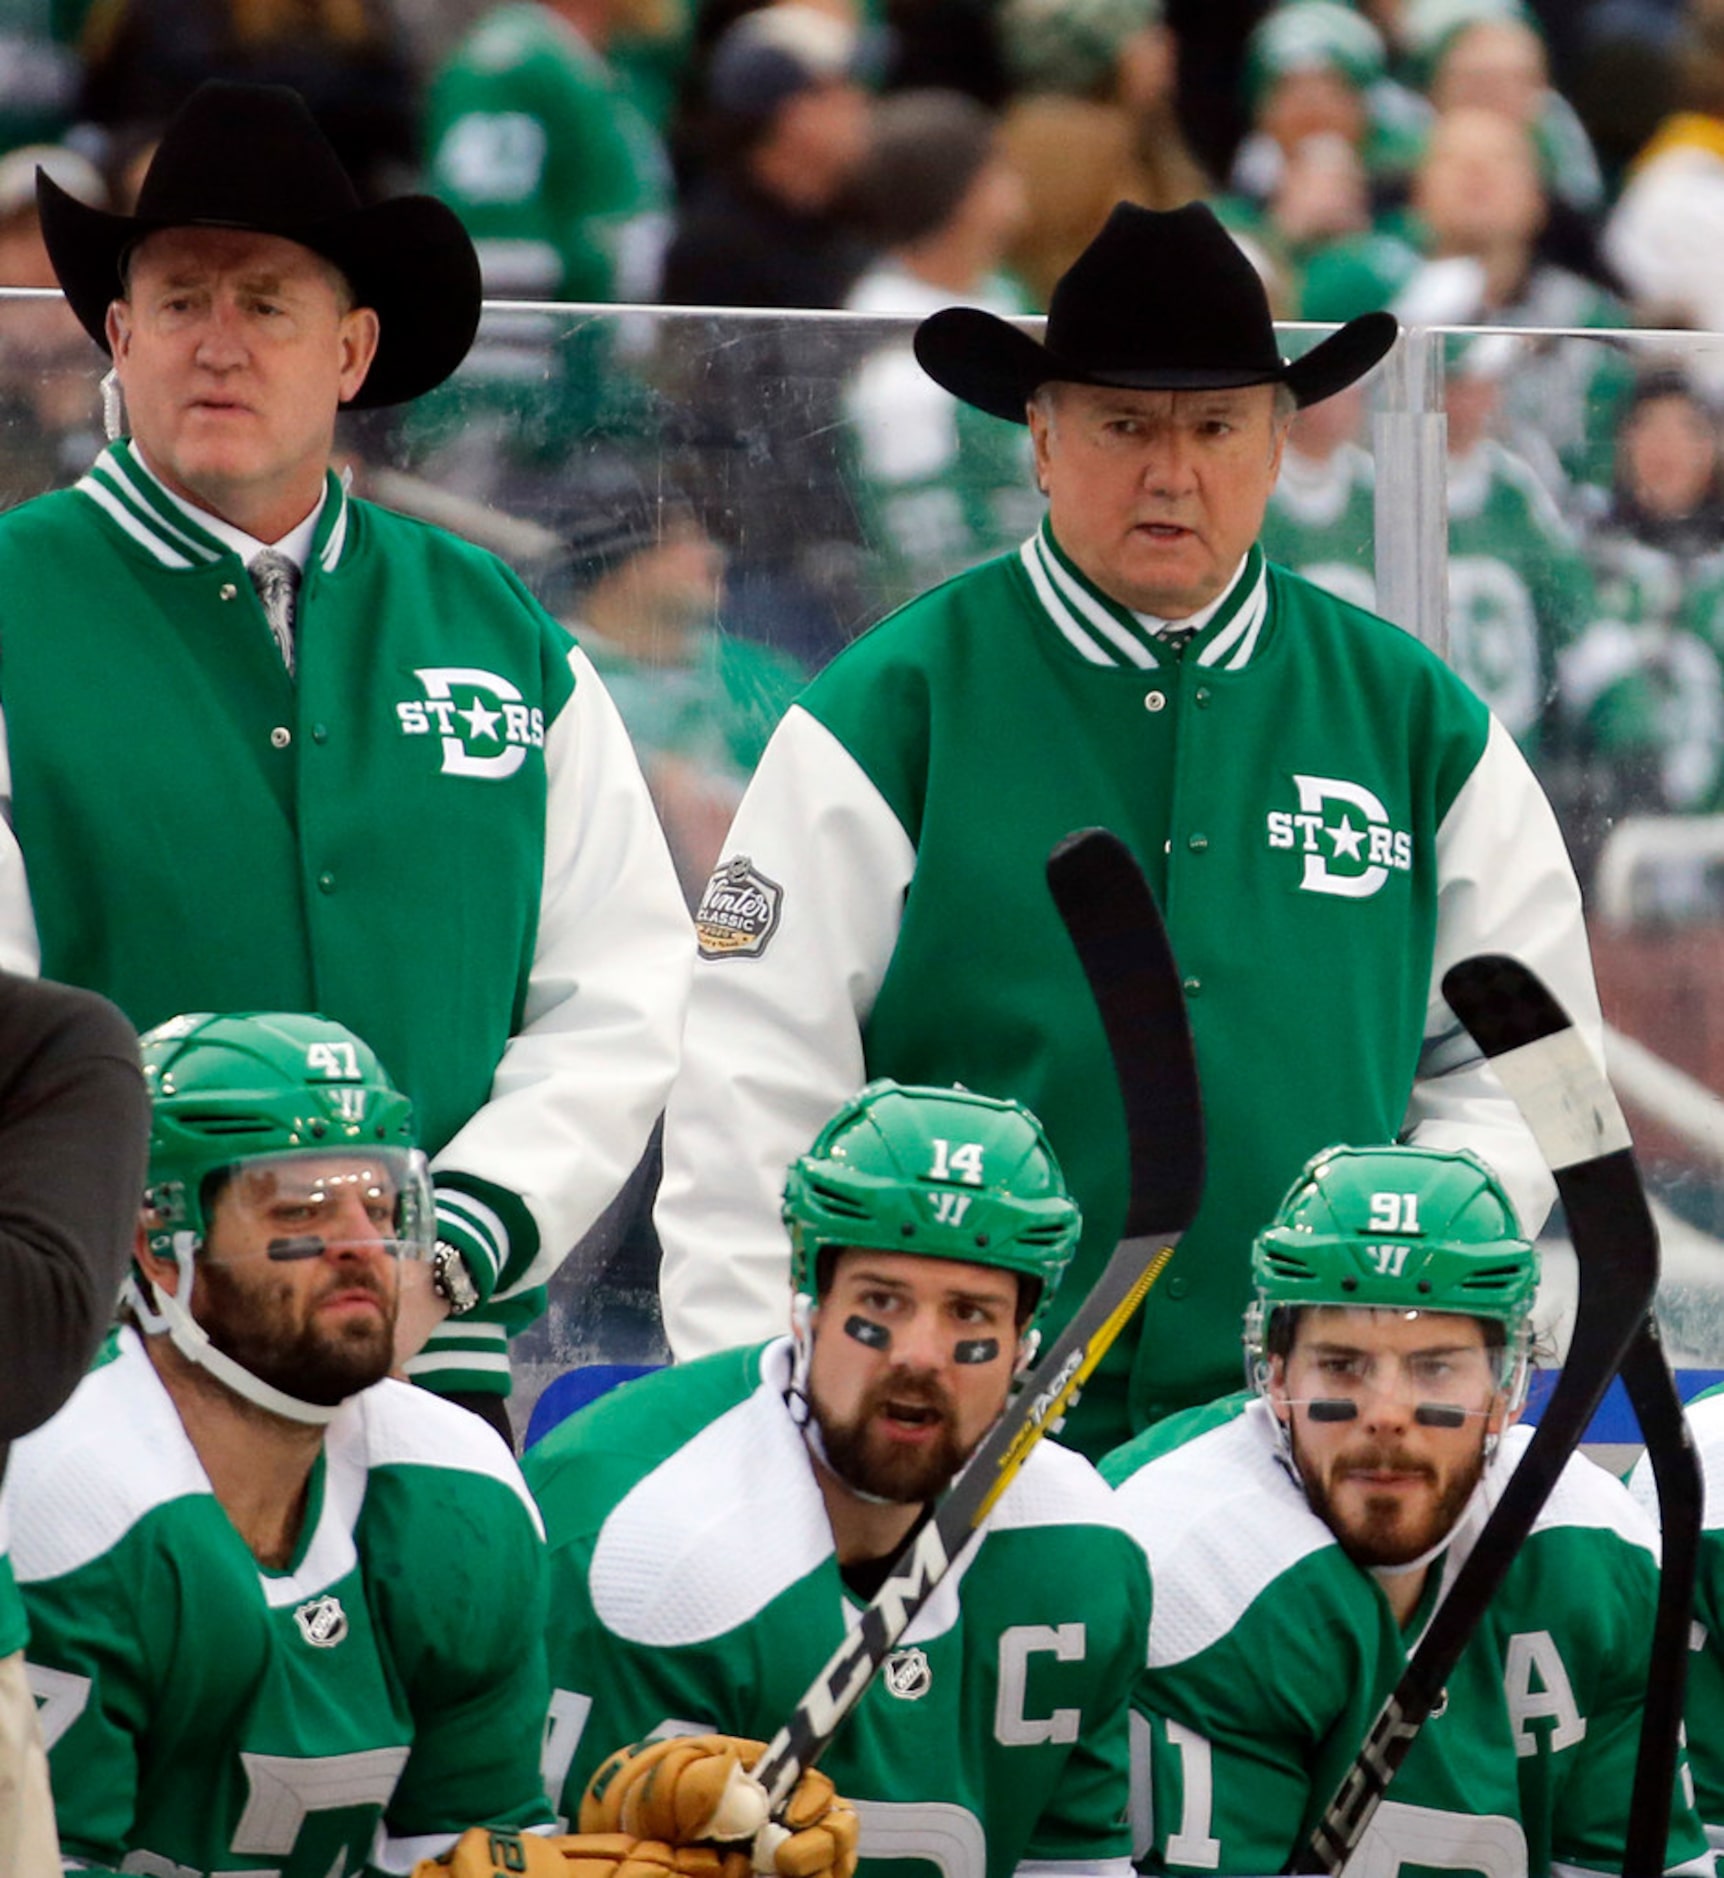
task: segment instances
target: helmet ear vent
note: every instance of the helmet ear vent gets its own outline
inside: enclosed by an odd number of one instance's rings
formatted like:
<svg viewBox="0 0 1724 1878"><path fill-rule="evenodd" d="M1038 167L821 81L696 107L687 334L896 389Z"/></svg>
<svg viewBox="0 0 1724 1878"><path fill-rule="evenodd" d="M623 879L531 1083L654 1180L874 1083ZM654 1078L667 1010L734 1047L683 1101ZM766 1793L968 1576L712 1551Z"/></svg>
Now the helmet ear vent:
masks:
<svg viewBox="0 0 1724 1878"><path fill-rule="evenodd" d="M1416 1288L1421 1295L1429 1295L1432 1289L1431 1282L1427 1279L1422 1279L1418 1281Z"/></svg>
<svg viewBox="0 0 1724 1878"><path fill-rule="evenodd" d="M1358 1279L1351 1275L1346 1275L1341 1280L1341 1290L1351 1292L1358 1290Z"/></svg>
<svg viewBox="0 0 1724 1878"><path fill-rule="evenodd" d="M181 1112L177 1118L179 1125L191 1132L209 1136L240 1136L269 1134L274 1126L268 1117L256 1115L239 1115L218 1110Z"/></svg>
<svg viewBox="0 0 1724 1878"><path fill-rule="evenodd" d="M839 1218L854 1221L866 1221L871 1217L867 1206L843 1188L826 1182L812 1180L808 1183L810 1193L824 1211Z"/></svg>

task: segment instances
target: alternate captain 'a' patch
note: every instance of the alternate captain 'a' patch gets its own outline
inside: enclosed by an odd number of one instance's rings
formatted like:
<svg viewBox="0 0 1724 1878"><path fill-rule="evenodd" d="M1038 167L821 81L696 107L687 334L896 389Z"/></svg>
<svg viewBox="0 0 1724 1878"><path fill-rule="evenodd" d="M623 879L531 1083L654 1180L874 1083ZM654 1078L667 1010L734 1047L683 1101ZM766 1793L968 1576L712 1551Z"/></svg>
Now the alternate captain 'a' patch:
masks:
<svg viewBox="0 0 1724 1878"><path fill-rule="evenodd" d="M757 869L747 855L739 855L722 862L711 878L695 917L699 953L706 960L759 957L780 923L784 888Z"/></svg>
<svg viewBox="0 0 1724 1878"><path fill-rule="evenodd" d="M1409 873L1412 866L1412 834L1393 827L1387 808L1372 791L1353 781L1296 773L1297 809L1271 809L1266 816L1267 844L1271 850L1286 850L1301 856L1300 890L1353 899L1373 897L1394 873Z"/></svg>

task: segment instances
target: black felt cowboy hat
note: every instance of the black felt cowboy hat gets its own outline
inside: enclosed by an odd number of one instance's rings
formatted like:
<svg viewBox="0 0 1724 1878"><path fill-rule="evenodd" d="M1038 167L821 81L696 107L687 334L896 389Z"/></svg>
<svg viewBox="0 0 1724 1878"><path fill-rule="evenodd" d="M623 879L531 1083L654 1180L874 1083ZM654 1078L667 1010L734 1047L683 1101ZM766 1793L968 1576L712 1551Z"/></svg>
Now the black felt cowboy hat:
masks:
<svg viewBox="0 0 1724 1878"><path fill-rule="evenodd" d="M972 308L946 308L923 321L914 338L915 355L930 377L962 401L998 417L1024 423L1026 402L1039 386L1052 380L1144 390L1196 390L1285 382L1301 406L1319 401L1358 379L1388 352L1397 334L1396 321L1385 311L1355 317L1297 361L1285 361L1277 347L1266 292L1254 267L1212 212L1200 203L1162 213L1122 203L1053 289L1043 344L1000 317Z"/></svg>
<svg viewBox="0 0 1724 1878"><path fill-rule="evenodd" d="M281 236L334 262L349 281L357 302L378 312L379 350L353 405L368 408L404 402L431 389L453 373L473 342L480 311L480 270L471 240L454 212L429 196L407 196L364 207L339 158L298 94L286 87L211 82L201 85L169 123L144 180L133 217L90 208L38 171L37 194L44 242L69 304L98 345L109 350L103 326L109 304L124 293L120 268L126 252L150 233L180 227L233 228Z"/></svg>

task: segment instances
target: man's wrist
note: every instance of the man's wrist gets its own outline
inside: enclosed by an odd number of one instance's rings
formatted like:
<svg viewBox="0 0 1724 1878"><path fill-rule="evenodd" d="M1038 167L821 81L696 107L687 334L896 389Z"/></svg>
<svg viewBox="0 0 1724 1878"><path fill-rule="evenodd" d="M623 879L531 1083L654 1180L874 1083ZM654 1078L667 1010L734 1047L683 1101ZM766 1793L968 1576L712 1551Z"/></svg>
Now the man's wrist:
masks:
<svg viewBox="0 0 1724 1878"><path fill-rule="evenodd" d="M429 1262L433 1291L447 1304L450 1317L461 1317L475 1309L480 1301L480 1295L465 1257L459 1249L445 1240L438 1240Z"/></svg>

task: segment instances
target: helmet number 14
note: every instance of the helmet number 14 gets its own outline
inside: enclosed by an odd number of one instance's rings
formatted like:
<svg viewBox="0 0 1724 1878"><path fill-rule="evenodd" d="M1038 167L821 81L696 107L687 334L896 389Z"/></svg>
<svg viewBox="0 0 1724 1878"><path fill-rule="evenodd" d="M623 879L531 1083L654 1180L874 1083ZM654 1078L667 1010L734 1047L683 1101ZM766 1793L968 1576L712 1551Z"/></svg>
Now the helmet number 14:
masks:
<svg viewBox="0 0 1724 1878"><path fill-rule="evenodd" d="M981 1143L973 1141L959 1143L955 1146L945 1138L934 1137L931 1142L934 1152L929 1177L938 1180L956 1180L975 1185L983 1184L983 1148Z"/></svg>

